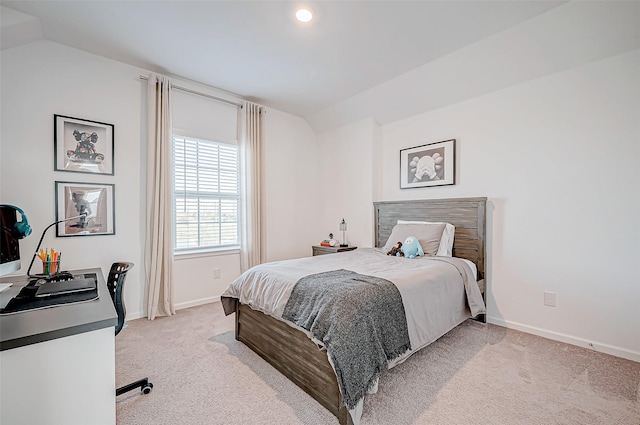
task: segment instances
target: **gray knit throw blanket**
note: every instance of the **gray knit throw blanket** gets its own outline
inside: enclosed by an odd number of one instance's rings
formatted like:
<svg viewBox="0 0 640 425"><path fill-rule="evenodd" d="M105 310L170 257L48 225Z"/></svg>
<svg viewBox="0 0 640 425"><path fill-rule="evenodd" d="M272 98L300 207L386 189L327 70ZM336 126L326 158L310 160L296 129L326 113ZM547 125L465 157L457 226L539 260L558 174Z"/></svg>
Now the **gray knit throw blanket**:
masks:
<svg viewBox="0 0 640 425"><path fill-rule="evenodd" d="M311 332L316 339L324 344L335 370L343 401L348 409L353 409L388 367L388 361L394 359L411 348L404 309L400 293L394 284L384 279L363 275L347 270L342 269L305 276L297 282L283 312L283 319L290 321Z"/></svg>

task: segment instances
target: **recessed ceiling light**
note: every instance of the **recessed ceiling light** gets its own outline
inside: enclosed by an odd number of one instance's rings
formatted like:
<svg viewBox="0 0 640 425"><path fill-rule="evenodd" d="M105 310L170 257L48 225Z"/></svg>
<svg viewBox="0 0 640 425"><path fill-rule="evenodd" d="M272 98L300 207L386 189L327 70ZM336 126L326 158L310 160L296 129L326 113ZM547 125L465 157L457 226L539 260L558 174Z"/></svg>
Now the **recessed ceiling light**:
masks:
<svg viewBox="0 0 640 425"><path fill-rule="evenodd" d="M303 22L307 22L311 21L313 16L311 12L312 11L310 11L306 9L301 9L296 12L296 17L299 21Z"/></svg>

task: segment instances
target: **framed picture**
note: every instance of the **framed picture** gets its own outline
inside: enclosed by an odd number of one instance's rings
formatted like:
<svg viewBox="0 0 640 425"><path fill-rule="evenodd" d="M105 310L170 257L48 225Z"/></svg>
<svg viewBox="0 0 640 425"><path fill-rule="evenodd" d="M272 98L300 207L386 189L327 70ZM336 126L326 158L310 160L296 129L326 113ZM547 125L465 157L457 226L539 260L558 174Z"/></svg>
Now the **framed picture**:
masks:
<svg viewBox="0 0 640 425"><path fill-rule="evenodd" d="M62 171L114 175L114 125L105 123L91 121L60 115L54 115L54 147L55 171Z"/></svg>
<svg viewBox="0 0 640 425"><path fill-rule="evenodd" d="M63 221L56 226L56 237L76 236L115 235L114 204L114 184L104 184L56 181L56 221Z"/></svg>
<svg viewBox="0 0 640 425"><path fill-rule="evenodd" d="M400 188L403 189L436 186L455 184L455 139L443 141L400 150Z"/></svg>

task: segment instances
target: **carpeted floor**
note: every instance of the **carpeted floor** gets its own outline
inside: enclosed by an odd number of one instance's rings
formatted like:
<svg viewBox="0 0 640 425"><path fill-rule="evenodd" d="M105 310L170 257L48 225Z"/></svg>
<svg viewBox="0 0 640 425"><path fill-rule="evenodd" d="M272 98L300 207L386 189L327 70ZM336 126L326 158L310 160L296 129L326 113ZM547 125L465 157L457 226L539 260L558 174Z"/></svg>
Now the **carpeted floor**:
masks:
<svg viewBox="0 0 640 425"><path fill-rule="evenodd" d="M505 425L563 424L570 425L640 425L640 363L630 361L497 326L468 321L382 376L378 393L366 397L361 425L423 424L428 425L463 425L472 424ZM117 397L117 425L279 424L338 424L336 418L245 346L234 339L234 316L223 316L221 304L217 303L181 310L175 316L149 321L145 319L133 320L116 338L116 382L119 386L148 375L155 387L148 396L134 392Z"/></svg>

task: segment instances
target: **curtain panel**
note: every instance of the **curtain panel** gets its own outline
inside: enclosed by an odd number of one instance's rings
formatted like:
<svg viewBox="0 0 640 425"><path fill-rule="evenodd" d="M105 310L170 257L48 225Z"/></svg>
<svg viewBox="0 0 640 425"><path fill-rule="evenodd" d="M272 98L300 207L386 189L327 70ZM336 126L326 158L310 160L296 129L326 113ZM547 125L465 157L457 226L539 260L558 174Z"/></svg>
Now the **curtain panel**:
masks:
<svg viewBox="0 0 640 425"><path fill-rule="evenodd" d="M148 132L147 155L146 207L147 225L145 243L145 270L146 274L147 318L152 321L156 316L169 316L175 314L173 303L172 264L173 260L172 217L173 190L172 185L172 133L171 110L171 82L169 78L151 73L148 79Z"/></svg>
<svg viewBox="0 0 640 425"><path fill-rule="evenodd" d="M242 272L265 261L265 238L263 174L264 164L264 116L266 112L264 107L250 102L245 102L242 109L242 129L241 148L243 184L242 191L243 204L242 213L241 267Z"/></svg>

